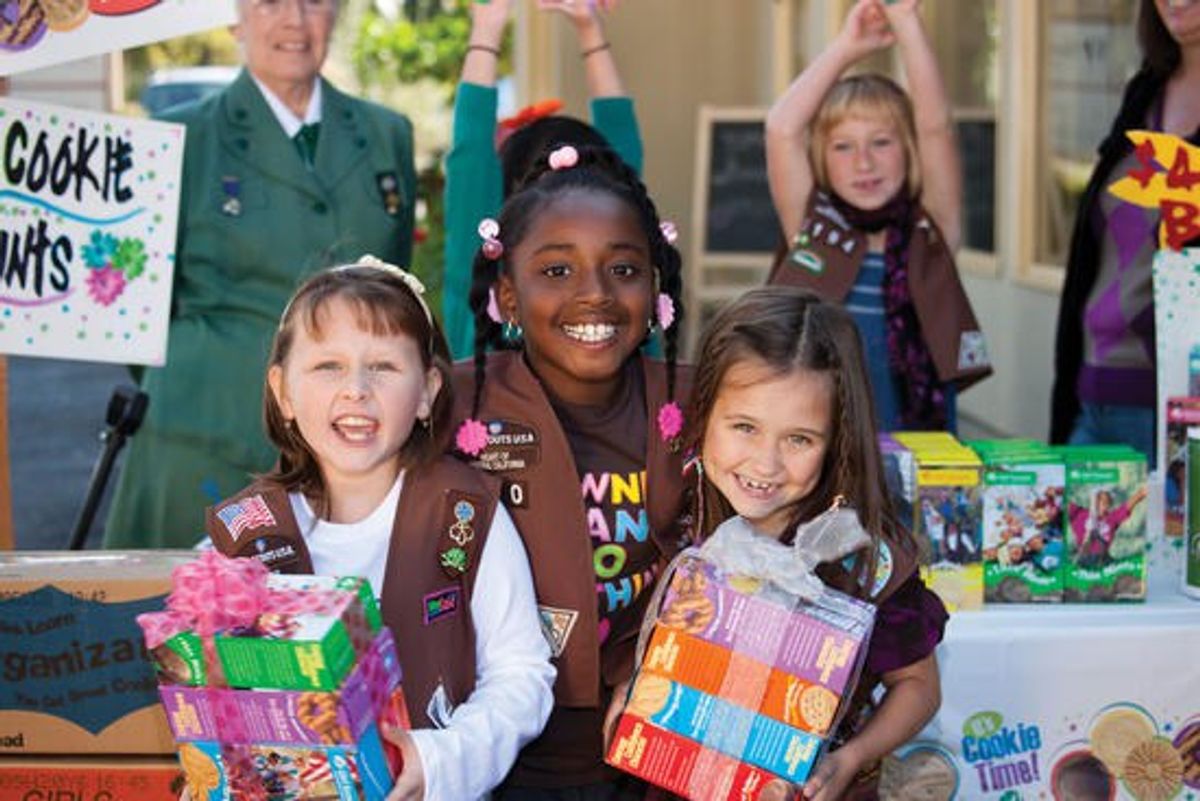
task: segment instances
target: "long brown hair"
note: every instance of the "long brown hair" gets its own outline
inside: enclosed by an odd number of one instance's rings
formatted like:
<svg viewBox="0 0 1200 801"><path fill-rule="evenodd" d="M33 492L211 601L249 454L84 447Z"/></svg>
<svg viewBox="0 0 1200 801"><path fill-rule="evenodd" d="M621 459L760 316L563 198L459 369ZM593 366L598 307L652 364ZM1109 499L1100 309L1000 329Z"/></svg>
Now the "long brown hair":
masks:
<svg viewBox="0 0 1200 801"><path fill-rule="evenodd" d="M814 491L796 503L784 540L792 538L796 524L807 522L829 508L839 494L852 505L875 542L888 531L894 537L912 536L898 526L889 500L878 443L874 407L859 334L852 318L843 308L824 301L808 290L786 287L769 287L749 291L719 312L701 338L685 437L686 443L699 457L703 448L703 437L725 377L734 365L751 359L760 361L780 377L801 369L828 373L832 388L833 426L820 477ZM698 538L706 539L718 525L736 513L710 480L701 476L694 514Z"/></svg>
<svg viewBox="0 0 1200 801"><path fill-rule="evenodd" d="M309 278L297 290L285 310L272 344L268 367L284 367L294 343L298 325L319 338L323 314L333 299L345 300L354 309L359 329L377 336L409 335L417 344L425 370L436 369L441 375L441 387L433 402L428 425L415 425L399 454L401 468L416 468L430 463L444 451L449 439L453 400L447 344L423 299L416 294L396 267L355 264L329 268ZM264 424L269 438L281 451L275 468L260 477L291 491L302 491L313 503L319 515L327 512L327 492L316 457L296 426L288 423L268 383L264 386L263 405Z"/></svg>
<svg viewBox="0 0 1200 801"><path fill-rule="evenodd" d="M1141 0L1138 14L1137 27L1138 40L1146 66L1160 79L1165 79L1175 72L1181 62L1182 54L1180 45L1170 33L1160 16L1154 0Z"/></svg>

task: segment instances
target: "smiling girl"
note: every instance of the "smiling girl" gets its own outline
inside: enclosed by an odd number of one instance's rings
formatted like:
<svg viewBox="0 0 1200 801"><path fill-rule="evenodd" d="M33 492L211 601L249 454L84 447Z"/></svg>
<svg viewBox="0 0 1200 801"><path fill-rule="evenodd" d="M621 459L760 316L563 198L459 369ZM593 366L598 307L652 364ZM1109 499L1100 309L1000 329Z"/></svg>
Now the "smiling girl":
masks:
<svg viewBox="0 0 1200 801"><path fill-rule="evenodd" d="M638 176L611 151L565 146L541 158L523 186L507 200L498 218L479 225L484 241L475 260L471 299L476 323L475 359L457 366L455 380L460 403L457 448L504 480L505 496L529 552L543 622L559 671L555 689L556 707L543 735L525 749L496 799L574 799L592 801L643 797L644 785L603 765L603 726L613 690L631 675L634 646L648 598L666 557L676 550L675 524L682 504L682 461L676 446L683 420L678 406L675 357L681 265L671 225L662 223ZM666 363L640 354L639 349L655 326L664 330Z"/></svg>
<svg viewBox="0 0 1200 801"><path fill-rule="evenodd" d="M878 419L882 428L955 428L955 393L991 373L983 337L959 280L953 256L961 240L961 168L949 109L934 55L921 25L917 0L857 0L839 36L801 74L768 113L766 129L768 176L773 203L790 246L777 261L767 282L806 287L847 306L864 339ZM916 107L891 79L870 74L838 79L851 65L897 41Z"/></svg>
<svg viewBox="0 0 1200 801"><path fill-rule="evenodd" d="M424 301L420 282L397 267L365 257L359 263L326 270L305 281L286 307L272 346L263 407L269 436L280 452L276 468L236 496L208 510L207 529L214 546L227 555L257 557L274 571L366 577L380 600L382 617L395 636L414 732L399 736L406 764L388 800L481 798L506 775L520 747L538 734L549 713L554 672L539 625L527 559L494 480L443 454L453 402L445 342Z"/></svg>

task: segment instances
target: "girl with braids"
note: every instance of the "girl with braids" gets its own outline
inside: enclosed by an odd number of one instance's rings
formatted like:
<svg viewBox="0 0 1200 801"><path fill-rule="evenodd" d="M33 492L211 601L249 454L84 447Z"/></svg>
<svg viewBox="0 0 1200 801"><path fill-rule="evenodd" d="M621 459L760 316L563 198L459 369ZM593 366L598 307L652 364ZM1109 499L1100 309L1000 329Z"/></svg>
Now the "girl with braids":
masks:
<svg viewBox="0 0 1200 801"><path fill-rule="evenodd" d="M456 365L455 386L459 401L456 449L503 479L504 496L529 553L542 621L558 669L554 710L542 736L526 747L495 799L641 799L646 786L603 765L603 728L614 689L631 675L633 650L650 591L668 556L677 550L676 524L682 505L682 461L677 444L684 420L675 399L687 390L675 362L681 288L681 262L670 223L661 222L641 180L611 150L561 147L544 155L495 219L481 223L482 246L474 261L471 301L476 327L474 360ZM639 348L653 329L664 330L665 363L640 353Z"/></svg>
<svg viewBox="0 0 1200 801"><path fill-rule="evenodd" d="M365 576L380 600L382 619L395 636L413 732L387 733L404 751L404 768L387 800L482 798L505 777L521 746L536 736L550 713L554 672L540 628L528 562L512 520L499 501L499 482L444 454L453 400L445 341L424 299L419 281L399 268L366 256L357 262L311 276L288 302L272 345L264 395L264 415L269 436L280 452L276 467L242 492L208 510L206 527L214 548L230 556L258 558L275 572Z"/></svg>
<svg viewBox="0 0 1200 801"><path fill-rule="evenodd" d="M891 510L878 444L870 385L855 324L848 312L806 290L774 287L751 291L720 311L701 340L685 444L696 456L696 537L703 541L726 519L739 514L761 535L790 543L798 526L843 503L854 509L872 544L840 562L821 564L816 572L828 585L877 605L877 616L863 673L834 742L802 789L810 801L877 798L878 761L920 731L940 705L940 683L934 652L948 616L938 597L926 589L917 573L916 543ZM871 698L880 683L885 690L881 701L872 709Z"/></svg>
<svg viewBox="0 0 1200 801"><path fill-rule="evenodd" d="M883 428L955 428L955 393L991 373L983 337L958 276L952 254L960 244L962 195L960 162L949 109L936 61L921 24L917 0L857 0L839 36L801 74L768 113L766 132L768 179L775 208L790 246L777 259L767 283L804 286L847 306L864 338L879 422ZM916 106L893 81L878 75L859 75L837 80L845 68L897 41Z"/></svg>

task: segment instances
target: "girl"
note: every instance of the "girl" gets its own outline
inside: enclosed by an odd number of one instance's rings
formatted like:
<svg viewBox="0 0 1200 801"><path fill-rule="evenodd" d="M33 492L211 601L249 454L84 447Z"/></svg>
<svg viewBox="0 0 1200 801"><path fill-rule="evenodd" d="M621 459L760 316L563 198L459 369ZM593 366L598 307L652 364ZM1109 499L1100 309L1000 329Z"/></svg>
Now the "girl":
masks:
<svg viewBox="0 0 1200 801"><path fill-rule="evenodd" d="M443 454L453 402L445 344L415 278L398 268L366 257L358 263L321 272L303 283L286 308L273 343L263 400L268 435L280 451L277 467L234 498L208 510L207 529L216 548L231 556L255 556L277 571L365 576L380 597L383 621L393 629L404 674L403 683L415 729L401 742L406 764L389 799L472 799L482 797L505 776L521 746L539 733L550 712L554 672L539 625L527 559L508 513L498 501L498 483Z"/></svg>
<svg viewBox="0 0 1200 801"><path fill-rule="evenodd" d="M933 653L947 618L944 608L916 575L916 543L891 512L876 435L870 389L859 338L850 314L804 290L767 288L751 291L719 313L701 341L685 443L697 453L697 537L705 539L730 516L741 515L761 534L790 543L796 529L842 500L854 508L874 544L840 563L820 565L817 573L829 585L878 605L878 614L863 673L841 728L833 737L835 748L821 760L803 790L811 801L874 798L878 761L918 732L932 717L940 704L939 675ZM884 698L868 717L872 694L882 682Z"/></svg>
<svg viewBox="0 0 1200 801"><path fill-rule="evenodd" d="M479 246L474 229L482 217L493 215L549 144L610 146L640 173L644 151L632 99L627 95L600 18L600 12L615 7L616 0L537 0L540 10L561 14L572 22L586 76L593 126L568 116L546 116L522 126L505 138L497 149L497 71L505 30L515 0L493 0L471 4L472 28L455 101L452 145L446 159L445 214L445 290L443 296L443 317L452 354L457 358L470 355L474 340L474 327L468 302L473 258Z"/></svg>
<svg viewBox="0 0 1200 801"><path fill-rule="evenodd" d="M497 799L640 799L645 786L604 766L602 727L613 689L631 674L633 649L649 593L666 556L676 551L674 526L682 503L681 460L675 446L682 426L675 361L681 264L669 223L662 223L638 176L610 151L562 147L539 159L526 183L505 204L498 218L480 225L485 240L475 260L471 302L476 325L475 358L456 367L455 381L459 396L457 447L478 465L503 477L506 498L529 551L543 624L559 669L555 690L556 706L543 736L524 750ZM637 352L655 325L665 330L665 364Z"/></svg>
<svg viewBox="0 0 1200 801"><path fill-rule="evenodd" d="M766 145L770 191L791 251L778 259L767 282L804 286L847 306L864 337L879 423L884 428L954 428L954 393L991 373L984 340L957 275L952 255L960 243L961 173L954 134L936 62L919 20L917 0L858 0L838 37L799 77L771 109L767 121ZM915 111L907 96L891 80L874 74L837 79L852 64L898 40L905 70L918 104Z"/></svg>

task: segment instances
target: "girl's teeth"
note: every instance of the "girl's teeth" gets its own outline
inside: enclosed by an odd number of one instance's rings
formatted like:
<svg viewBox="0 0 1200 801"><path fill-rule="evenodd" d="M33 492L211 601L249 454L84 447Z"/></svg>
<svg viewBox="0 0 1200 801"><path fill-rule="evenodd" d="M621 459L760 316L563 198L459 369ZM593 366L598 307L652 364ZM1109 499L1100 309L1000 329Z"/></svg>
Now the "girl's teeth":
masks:
<svg viewBox="0 0 1200 801"><path fill-rule="evenodd" d="M605 341L616 334L616 326L609 324L587 324L583 325L568 325L563 327L568 336L581 341L591 343Z"/></svg>

